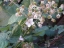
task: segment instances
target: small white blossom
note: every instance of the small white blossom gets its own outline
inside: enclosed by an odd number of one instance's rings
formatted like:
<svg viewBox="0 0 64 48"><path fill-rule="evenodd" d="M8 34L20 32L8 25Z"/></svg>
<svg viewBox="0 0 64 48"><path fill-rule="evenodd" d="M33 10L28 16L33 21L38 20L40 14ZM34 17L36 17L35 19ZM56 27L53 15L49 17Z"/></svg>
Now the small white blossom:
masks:
<svg viewBox="0 0 64 48"><path fill-rule="evenodd" d="M37 10L40 11L41 9L41 7L37 7Z"/></svg>
<svg viewBox="0 0 64 48"><path fill-rule="evenodd" d="M62 16L59 14L57 14L56 17L59 18Z"/></svg>
<svg viewBox="0 0 64 48"><path fill-rule="evenodd" d="M46 8L50 8L50 5L48 4L46 4Z"/></svg>
<svg viewBox="0 0 64 48"><path fill-rule="evenodd" d="M37 9L37 6L36 5L32 5L32 9Z"/></svg>
<svg viewBox="0 0 64 48"><path fill-rule="evenodd" d="M38 23L38 27L40 27L41 29L42 25L39 21Z"/></svg>
<svg viewBox="0 0 64 48"><path fill-rule="evenodd" d="M32 13L32 10L30 9L29 8L28 13Z"/></svg>
<svg viewBox="0 0 64 48"><path fill-rule="evenodd" d="M15 15L16 16L22 16L20 15L19 15L18 11Z"/></svg>
<svg viewBox="0 0 64 48"><path fill-rule="evenodd" d="M52 5L55 4L55 1L52 1Z"/></svg>
<svg viewBox="0 0 64 48"><path fill-rule="evenodd" d="M22 13L24 10L24 8L20 7L20 12Z"/></svg>
<svg viewBox="0 0 64 48"><path fill-rule="evenodd" d="M50 15L49 14L48 19L51 19L53 17Z"/></svg>
<svg viewBox="0 0 64 48"><path fill-rule="evenodd" d="M56 22L56 20L52 18L51 20L52 22Z"/></svg>
<svg viewBox="0 0 64 48"><path fill-rule="evenodd" d="M42 16L40 19L39 19L41 24L43 24L45 20Z"/></svg>
<svg viewBox="0 0 64 48"><path fill-rule="evenodd" d="M32 19L28 19L25 24L29 27L32 27L30 26L34 25L33 19L31 18Z"/></svg>
<svg viewBox="0 0 64 48"><path fill-rule="evenodd" d="M14 15L17 16L22 16L21 12L18 12Z"/></svg>
<svg viewBox="0 0 64 48"><path fill-rule="evenodd" d="M37 14L37 18L40 19L42 14L41 11L38 11Z"/></svg>
<svg viewBox="0 0 64 48"><path fill-rule="evenodd" d="M53 14L55 13L55 9L50 9L50 13Z"/></svg>
<svg viewBox="0 0 64 48"><path fill-rule="evenodd" d="M42 14L41 11L36 12L40 15Z"/></svg>
<svg viewBox="0 0 64 48"><path fill-rule="evenodd" d="M34 17L34 19L37 19L38 18L38 14L35 14Z"/></svg>
<svg viewBox="0 0 64 48"><path fill-rule="evenodd" d="M28 10L32 10L32 5L29 5L29 6Z"/></svg>
<svg viewBox="0 0 64 48"><path fill-rule="evenodd" d="M24 41L24 39L21 35L19 38L19 41Z"/></svg>
<svg viewBox="0 0 64 48"><path fill-rule="evenodd" d="M41 16L40 21L43 21L43 18Z"/></svg>
<svg viewBox="0 0 64 48"><path fill-rule="evenodd" d="M64 5L62 3L61 6L58 8L61 8L63 10L64 9Z"/></svg>
<svg viewBox="0 0 64 48"><path fill-rule="evenodd" d="M41 15L39 14L37 18L40 20L41 19Z"/></svg>
<svg viewBox="0 0 64 48"><path fill-rule="evenodd" d="M41 4L44 4L44 1L41 1Z"/></svg>
<svg viewBox="0 0 64 48"><path fill-rule="evenodd" d="M64 15L64 10L63 13Z"/></svg>
<svg viewBox="0 0 64 48"><path fill-rule="evenodd" d="M50 2L49 0L48 3L51 7L52 3L51 0Z"/></svg>
<svg viewBox="0 0 64 48"><path fill-rule="evenodd" d="M33 17L34 16L36 12L32 12Z"/></svg>
<svg viewBox="0 0 64 48"><path fill-rule="evenodd" d="M18 12L17 14L16 12L15 16L19 16Z"/></svg>

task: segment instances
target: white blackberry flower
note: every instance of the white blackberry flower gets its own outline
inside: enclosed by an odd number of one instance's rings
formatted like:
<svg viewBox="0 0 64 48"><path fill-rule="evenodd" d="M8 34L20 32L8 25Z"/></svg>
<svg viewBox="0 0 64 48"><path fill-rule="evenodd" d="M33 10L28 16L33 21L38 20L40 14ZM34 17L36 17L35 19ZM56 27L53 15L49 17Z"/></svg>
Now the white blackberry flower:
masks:
<svg viewBox="0 0 64 48"><path fill-rule="evenodd" d="M55 4L55 1L52 1L52 5Z"/></svg>
<svg viewBox="0 0 64 48"><path fill-rule="evenodd" d="M57 18L59 19L61 16L60 14L57 14L56 17Z"/></svg>
<svg viewBox="0 0 64 48"><path fill-rule="evenodd" d="M64 5L62 3L59 8L61 8L63 10L64 9Z"/></svg>
<svg viewBox="0 0 64 48"><path fill-rule="evenodd" d="M44 4L44 1L41 1L41 4Z"/></svg>
<svg viewBox="0 0 64 48"><path fill-rule="evenodd" d="M30 26L34 25L33 19L31 18L32 19L28 19L25 24L28 26L26 27L32 27Z"/></svg>
<svg viewBox="0 0 64 48"><path fill-rule="evenodd" d="M21 35L19 38L19 41L24 41L24 39Z"/></svg>

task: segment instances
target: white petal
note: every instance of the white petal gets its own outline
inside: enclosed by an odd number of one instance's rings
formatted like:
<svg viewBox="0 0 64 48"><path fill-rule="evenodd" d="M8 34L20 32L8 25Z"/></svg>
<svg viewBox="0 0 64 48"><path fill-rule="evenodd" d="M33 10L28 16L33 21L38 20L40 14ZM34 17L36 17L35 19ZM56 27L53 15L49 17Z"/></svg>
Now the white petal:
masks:
<svg viewBox="0 0 64 48"><path fill-rule="evenodd" d="M37 14L35 14L34 17L34 19L37 19Z"/></svg>
<svg viewBox="0 0 64 48"><path fill-rule="evenodd" d="M41 1L41 4L44 4L44 1Z"/></svg>
<svg viewBox="0 0 64 48"><path fill-rule="evenodd" d="M46 4L46 8L50 8L50 5L48 4Z"/></svg>
<svg viewBox="0 0 64 48"><path fill-rule="evenodd" d="M30 26L34 24L32 17L31 19L27 19L29 20L25 23L28 27L32 27Z"/></svg>
<svg viewBox="0 0 64 48"><path fill-rule="evenodd" d="M63 7L64 7L62 3L61 6L58 8L61 8L63 11Z"/></svg>
<svg viewBox="0 0 64 48"><path fill-rule="evenodd" d="M55 13L55 9L51 9L50 11L52 15L53 14Z"/></svg>
<svg viewBox="0 0 64 48"><path fill-rule="evenodd" d="M41 23L40 23L38 23L38 27L40 27L41 29L42 25Z"/></svg>
<svg viewBox="0 0 64 48"><path fill-rule="evenodd" d="M20 12L23 12L24 10L24 8L20 8Z"/></svg>
<svg viewBox="0 0 64 48"><path fill-rule="evenodd" d="M55 4L55 1L52 1L52 5Z"/></svg>
<svg viewBox="0 0 64 48"><path fill-rule="evenodd" d="M31 24L29 24L26 26L31 27Z"/></svg>
<svg viewBox="0 0 64 48"><path fill-rule="evenodd" d="M52 2L48 1L49 4L52 4L50 3Z"/></svg>
<svg viewBox="0 0 64 48"><path fill-rule="evenodd" d="M30 19L30 24L33 25L34 24L33 19Z"/></svg>
<svg viewBox="0 0 64 48"><path fill-rule="evenodd" d="M35 12L32 12L32 15L35 15Z"/></svg>
<svg viewBox="0 0 64 48"><path fill-rule="evenodd" d="M58 15L55 17L60 18L60 14L56 14Z"/></svg>
<svg viewBox="0 0 64 48"><path fill-rule="evenodd" d="M19 39L20 41L24 41L24 40L21 35Z"/></svg>
<svg viewBox="0 0 64 48"><path fill-rule="evenodd" d="M63 13L64 15L64 10Z"/></svg>
<svg viewBox="0 0 64 48"><path fill-rule="evenodd" d="M50 18L52 18L51 14L50 16L49 14Z"/></svg>
<svg viewBox="0 0 64 48"><path fill-rule="evenodd" d="M32 25L27 21L25 24L29 27Z"/></svg>
<svg viewBox="0 0 64 48"><path fill-rule="evenodd" d="M15 16L19 16L18 12L17 14L16 12Z"/></svg>
<svg viewBox="0 0 64 48"><path fill-rule="evenodd" d="M31 25L34 25L34 22L32 22Z"/></svg>

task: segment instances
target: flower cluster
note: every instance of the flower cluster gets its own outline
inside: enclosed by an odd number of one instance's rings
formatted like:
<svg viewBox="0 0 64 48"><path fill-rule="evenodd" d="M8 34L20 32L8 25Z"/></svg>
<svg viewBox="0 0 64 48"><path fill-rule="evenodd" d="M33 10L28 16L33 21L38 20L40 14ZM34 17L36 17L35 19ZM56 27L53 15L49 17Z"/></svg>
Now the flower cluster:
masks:
<svg viewBox="0 0 64 48"><path fill-rule="evenodd" d="M47 18L47 19L51 19L52 22L56 22L56 19L59 19L61 17L61 14L64 8L64 5L62 3L61 6L59 8L57 7L58 6L57 3L53 0L52 2L51 0L48 0L48 2L45 4L44 1L41 1L40 5L37 5L37 3L36 2L33 2L30 4L28 9L27 19L25 24L27 25L27 27L30 27L32 26L35 25L34 18L35 20L39 20L39 22L37 23L38 27L42 27L43 22L44 24L45 18ZM16 16L22 16L24 9L25 8L23 4L20 8L17 8L17 13L15 14ZM46 15L43 14L46 14ZM55 15L55 18L54 18ZM47 16L46 15L47 15Z"/></svg>
<svg viewBox="0 0 64 48"><path fill-rule="evenodd" d="M63 3L58 9L57 6L58 6L55 1L52 1L48 0L48 1L45 5L44 1L41 1L41 3L38 7L36 2L32 2L29 6L28 11L28 18L36 19L37 19L41 22L38 22L38 26L41 27L42 27L43 22L44 24L45 18L43 15L43 14L47 14L47 18L50 19L51 19L52 22L56 22L56 19L52 17L55 17L52 15L56 15L54 16L58 19L61 17L61 13L64 7L63 8ZM30 25L28 24L30 23L26 24L26 25ZM57 13L58 14L56 14L56 13ZM30 20L31 19L29 19L29 20ZM28 21L27 20L27 22L28 22ZM32 20L32 22L33 22L33 21Z"/></svg>

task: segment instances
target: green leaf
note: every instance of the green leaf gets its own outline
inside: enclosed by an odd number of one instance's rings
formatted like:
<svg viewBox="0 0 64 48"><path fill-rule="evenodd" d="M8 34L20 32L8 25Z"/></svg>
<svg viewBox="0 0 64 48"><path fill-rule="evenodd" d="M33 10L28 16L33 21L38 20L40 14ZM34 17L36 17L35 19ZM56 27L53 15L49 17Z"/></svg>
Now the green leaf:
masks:
<svg viewBox="0 0 64 48"><path fill-rule="evenodd" d="M49 29L48 28L47 26L43 26L42 28L38 28L33 31L34 35L37 36L44 36L45 34L45 30Z"/></svg>
<svg viewBox="0 0 64 48"><path fill-rule="evenodd" d="M29 42L32 42L33 40L33 36L31 35L27 36L25 36L24 39Z"/></svg>
<svg viewBox="0 0 64 48"><path fill-rule="evenodd" d="M55 32L58 28L58 26L56 24L55 26L50 28L51 29L46 30L46 35L49 36L54 36L56 32Z"/></svg>
<svg viewBox="0 0 64 48"><path fill-rule="evenodd" d="M8 44L8 41L5 40L1 40L0 38L0 48L6 48Z"/></svg>
<svg viewBox="0 0 64 48"><path fill-rule="evenodd" d="M48 36L54 36L55 35L55 31L51 30L48 29L48 31L47 29L45 34Z"/></svg>
<svg viewBox="0 0 64 48"><path fill-rule="evenodd" d="M6 13L10 16L16 13L16 8L19 8L16 6L17 5L12 3L11 5L3 6L2 7Z"/></svg>
<svg viewBox="0 0 64 48"><path fill-rule="evenodd" d="M44 36L45 35L45 31L40 31L36 33L35 32L34 36Z"/></svg>
<svg viewBox="0 0 64 48"><path fill-rule="evenodd" d="M12 48L12 46L8 46L7 48Z"/></svg>
<svg viewBox="0 0 64 48"><path fill-rule="evenodd" d="M6 48L7 47L9 38L8 33L0 33L0 48Z"/></svg>
<svg viewBox="0 0 64 48"><path fill-rule="evenodd" d="M58 34L62 34L60 33L64 32L64 25L62 25L58 26L59 31L58 29Z"/></svg>
<svg viewBox="0 0 64 48"><path fill-rule="evenodd" d="M12 15L8 22L8 24L12 24L19 21L24 19L25 18L27 17L23 16L18 16L20 17L13 15Z"/></svg>
<svg viewBox="0 0 64 48"><path fill-rule="evenodd" d="M64 25L60 25L56 27L59 29L64 28Z"/></svg>
<svg viewBox="0 0 64 48"><path fill-rule="evenodd" d="M36 38L34 35L33 40L37 40L37 36Z"/></svg>
<svg viewBox="0 0 64 48"><path fill-rule="evenodd" d="M22 34L21 26L19 25L18 25L14 27L13 30L13 36L19 37L20 35L21 34Z"/></svg>
<svg viewBox="0 0 64 48"><path fill-rule="evenodd" d="M58 34L62 34L60 33L64 32L64 28L60 30L59 28Z"/></svg>
<svg viewBox="0 0 64 48"><path fill-rule="evenodd" d="M11 37L9 40L10 43L16 43L18 41L18 37Z"/></svg>
<svg viewBox="0 0 64 48"><path fill-rule="evenodd" d="M8 25L6 26L0 27L0 31L6 31L11 27Z"/></svg>
<svg viewBox="0 0 64 48"><path fill-rule="evenodd" d="M57 31L58 26L56 25L53 27L55 31L56 29Z"/></svg>

